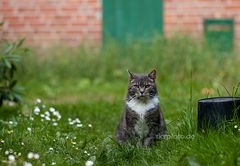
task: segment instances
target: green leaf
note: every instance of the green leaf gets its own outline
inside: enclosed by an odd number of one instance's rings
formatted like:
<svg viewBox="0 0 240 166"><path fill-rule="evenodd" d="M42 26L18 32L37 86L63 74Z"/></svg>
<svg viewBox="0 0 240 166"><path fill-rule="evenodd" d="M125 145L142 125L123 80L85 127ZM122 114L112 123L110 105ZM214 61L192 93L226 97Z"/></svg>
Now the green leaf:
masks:
<svg viewBox="0 0 240 166"><path fill-rule="evenodd" d="M16 93L22 94L22 92L26 89L20 86L15 86L15 88L14 86L12 90Z"/></svg>
<svg viewBox="0 0 240 166"><path fill-rule="evenodd" d="M3 54L6 55L10 53L14 47L14 44L13 43L9 43L7 48L4 50Z"/></svg>
<svg viewBox="0 0 240 166"><path fill-rule="evenodd" d="M4 59L3 60L5 65L10 69L12 68L12 66L10 62L8 60Z"/></svg>
<svg viewBox="0 0 240 166"><path fill-rule="evenodd" d="M10 84L10 88L12 88L17 84L17 80L13 80Z"/></svg>
<svg viewBox="0 0 240 166"><path fill-rule="evenodd" d="M12 102L14 99L14 95L11 93L10 94L9 92L8 97Z"/></svg>
<svg viewBox="0 0 240 166"><path fill-rule="evenodd" d="M23 100L22 95L18 94L15 93L14 95L14 99L13 100L17 102L22 102Z"/></svg>
<svg viewBox="0 0 240 166"><path fill-rule="evenodd" d="M9 68L9 76L11 80L14 76L14 74L15 70L13 66L10 70Z"/></svg>
<svg viewBox="0 0 240 166"><path fill-rule="evenodd" d="M20 59L18 55L10 55L12 56L7 56L6 59L10 60L8 61L13 61L18 62Z"/></svg>
<svg viewBox="0 0 240 166"><path fill-rule="evenodd" d="M19 40L16 46L16 48L17 48L21 47L25 40L25 38L23 38Z"/></svg>

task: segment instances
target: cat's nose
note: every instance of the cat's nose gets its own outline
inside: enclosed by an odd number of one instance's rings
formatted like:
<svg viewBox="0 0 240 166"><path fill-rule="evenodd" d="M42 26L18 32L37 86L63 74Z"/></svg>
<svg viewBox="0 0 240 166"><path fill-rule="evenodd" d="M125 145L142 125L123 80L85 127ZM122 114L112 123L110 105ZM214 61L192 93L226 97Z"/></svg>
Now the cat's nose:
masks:
<svg viewBox="0 0 240 166"><path fill-rule="evenodd" d="M143 94L144 93L144 89L142 88L140 88L140 93Z"/></svg>

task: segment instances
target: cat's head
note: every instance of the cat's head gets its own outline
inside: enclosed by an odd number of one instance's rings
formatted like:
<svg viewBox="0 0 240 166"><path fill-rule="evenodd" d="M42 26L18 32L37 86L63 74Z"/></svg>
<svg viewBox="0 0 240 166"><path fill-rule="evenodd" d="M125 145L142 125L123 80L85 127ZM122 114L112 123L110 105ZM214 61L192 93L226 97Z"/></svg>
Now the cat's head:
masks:
<svg viewBox="0 0 240 166"><path fill-rule="evenodd" d="M141 75L134 74L129 71L128 70L129 76L129 80L128 91L127 100L137 99L142 100L147 100L152 98L156 96L157 94L157 90L155 81L156 77L156 71L154 68L149 74Z"/></svg>

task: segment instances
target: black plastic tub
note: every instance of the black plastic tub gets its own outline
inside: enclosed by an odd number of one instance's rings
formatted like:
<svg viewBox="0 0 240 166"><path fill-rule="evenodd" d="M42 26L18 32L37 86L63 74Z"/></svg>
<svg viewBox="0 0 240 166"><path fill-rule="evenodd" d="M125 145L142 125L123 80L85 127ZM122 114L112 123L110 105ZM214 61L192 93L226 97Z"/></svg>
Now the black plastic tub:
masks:
<svg viewBox="0 0 240 166"><path fill-rule="evenodd" d="M207 98L198 100L198 130L203 131L210 128L217 129L222 128L226 121L232 120L234 116L239 117L240 117L240 109L239 111L240 105L240 97L216 97L212 98Z"/></svg>

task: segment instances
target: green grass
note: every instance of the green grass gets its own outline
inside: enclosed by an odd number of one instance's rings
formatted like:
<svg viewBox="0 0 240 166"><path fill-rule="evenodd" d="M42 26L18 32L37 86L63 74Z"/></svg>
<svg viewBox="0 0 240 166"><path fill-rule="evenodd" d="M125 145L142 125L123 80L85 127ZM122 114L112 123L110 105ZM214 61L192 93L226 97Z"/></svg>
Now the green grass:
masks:
<svg viewBox="0 0 240 166"><path fill-rule="evenodd" d="M239 67L240 59L236 52L225 55L212 50L197 42L186 38L179 37L169 40L155 38L151 43L145 44L140 42L123 47L113 43L102 51L86 48L54 48L44 52L32 51L32 55L24 57L18 71L19 84L25 87L25 102L20 106L10 107L6 105L0 109L0 115L0 160L2 165L7 165L9 155L4 154L11 149L16 161L20 166L25 162L29 162L35 165L45 164L50 166L53 161L58 165L85 165L86 160L93 160L95 165L229 165L240 165L240 142L238 130L233 127L237 122L232 123L230 132L222 132L212 131L204 134L198 133L196 129L197 111L197 99L214 96L228 96L225 87L233 94L234 87L239 83ZM128 69L134 72L149 72L152 68L156 68L158 72L157 81L161 102L170 135L168 139L160 141L154 146L150 148L142 148L129 144L119 146L115 141L115 131L124 107L124 97L126 93L128 77L126 70ZM62 117L58 122L58 126L53 126L53 122L46 121L42 122L40 117L32 113L36 104L41 108L44 103L47 107L40 110L44 112L52 107L59 111ZM69 124L68 118L74 119L79 118L84 127ZM37 153L41 156L38 160L28 159L29 152ZM43 104L35 103L37 98L42 98ZM17 122L17 124L9 124L9 121ZM30 120L30 116L34 116L34 120ZM204 91L210 91L209 95ZM93 127L88 127L89 123ZM27 130L31 127L31 132Z"/></svg>

